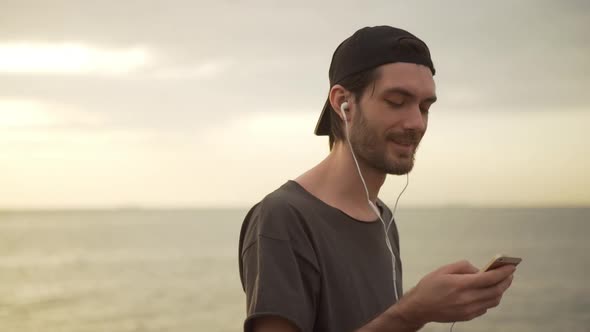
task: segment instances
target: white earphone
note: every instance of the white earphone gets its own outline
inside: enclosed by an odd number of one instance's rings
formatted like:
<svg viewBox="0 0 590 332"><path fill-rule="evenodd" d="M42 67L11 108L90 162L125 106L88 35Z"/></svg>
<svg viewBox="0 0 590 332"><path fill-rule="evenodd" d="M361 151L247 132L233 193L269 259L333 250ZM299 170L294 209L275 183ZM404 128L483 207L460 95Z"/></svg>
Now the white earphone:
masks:
<svg viewBox="0 0 590 332"><path fill-rule="evenodd" d="M390 220L388 224L385 223L377 206L369 199L369 192L356 157L353 147L350 140L350 131L345 112L348 108L348 102L344 102L339 106L345 122L346 138L348 144L359 176L365 190L367 202L381 222L383 226L386 245L391 255L392 261L392 277L394 293L396 302L399 300L396 278L396 261L397 259L394 253L388 234L390 226L392 225L395 212L395 207ZM396 208L397 206L397 200L396 202Z"/></svg>
<svg viewBox="0 0 590 332"><path fill-rule="evenodd" d="M343 102L341 105L341 112L343 116L345 121L347 121L347 118L345 112L348 108L348 102Z"/></svg>

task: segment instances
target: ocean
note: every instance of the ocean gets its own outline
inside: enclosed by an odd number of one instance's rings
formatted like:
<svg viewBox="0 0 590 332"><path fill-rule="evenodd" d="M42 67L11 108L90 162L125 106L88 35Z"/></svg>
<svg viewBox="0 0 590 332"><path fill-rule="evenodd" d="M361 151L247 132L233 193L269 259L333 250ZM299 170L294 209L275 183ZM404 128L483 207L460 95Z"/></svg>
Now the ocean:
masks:
<svg viewBox="0 0 590 332"><path fill-rule="evenodd" d="M0 211L0 332L32 332L165 331L172 332L205 331L240 331L245 314L245 297L240 284L237 261L238 234L246 209L176 210L121 210L97 211ZM586 332L590 330L590 208L399 208L396 219L401 238L401 253L404 270L404 286L407 291L424 275L442 265L464 259L481 267L497 252L523 257L511 287L505 295L500 306L471 321L456 324L453 331L485 332L492 331L547 332L551 331ZM422 332L449 331L450 324L433 323L426 326Z"/></svg>

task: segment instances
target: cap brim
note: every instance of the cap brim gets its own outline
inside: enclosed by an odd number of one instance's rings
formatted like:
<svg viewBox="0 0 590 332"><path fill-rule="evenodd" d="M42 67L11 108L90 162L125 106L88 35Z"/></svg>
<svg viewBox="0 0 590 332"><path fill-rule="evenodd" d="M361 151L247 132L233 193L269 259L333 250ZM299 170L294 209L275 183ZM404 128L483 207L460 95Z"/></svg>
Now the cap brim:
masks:
<svg viewBox="0 0 590 332"><path fill-rule="evenodd" d="M322 136L329 135L330 133L330 113L332 109L330 103L329 98L327 98L327 99L321 113L315 129L315 135Z"/></svg>

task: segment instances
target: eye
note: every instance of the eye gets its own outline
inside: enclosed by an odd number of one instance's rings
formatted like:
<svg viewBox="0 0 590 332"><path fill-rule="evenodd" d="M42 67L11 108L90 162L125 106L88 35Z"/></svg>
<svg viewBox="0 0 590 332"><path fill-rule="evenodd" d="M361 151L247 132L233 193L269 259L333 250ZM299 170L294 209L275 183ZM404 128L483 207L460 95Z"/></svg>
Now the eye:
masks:
<svg viewBox="0 0 590 332"><path fill-rule="evenodd" d="M402 101L394 101L386 99L385 98L386 103L390 106L396 108L402 107L404 104L404 102Z"/></svg>

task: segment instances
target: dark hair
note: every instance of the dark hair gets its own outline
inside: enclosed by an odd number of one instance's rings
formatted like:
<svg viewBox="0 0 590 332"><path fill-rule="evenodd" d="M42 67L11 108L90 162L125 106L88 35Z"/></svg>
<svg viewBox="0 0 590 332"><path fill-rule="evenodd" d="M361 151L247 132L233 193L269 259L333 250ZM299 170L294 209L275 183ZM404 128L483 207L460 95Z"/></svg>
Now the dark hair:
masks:
<svg viewBox="0 0 590 332"><path fill-rule="evenodd" d="M378 66L344 78L338 83L352 93L357 104L371 83L374 91L374 83L379 77L380 71ZM401 39L393 48L394 50L403 54L418 56L431 57L428 49L424 43L415 39ZM330 105L330 124L329 145L331 150L335 142L345 139L345 133L342 124L342 119L336 114Z"/></svg>

